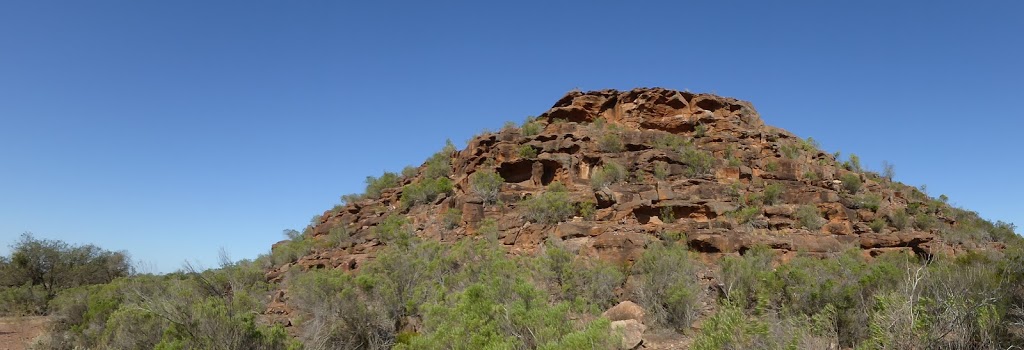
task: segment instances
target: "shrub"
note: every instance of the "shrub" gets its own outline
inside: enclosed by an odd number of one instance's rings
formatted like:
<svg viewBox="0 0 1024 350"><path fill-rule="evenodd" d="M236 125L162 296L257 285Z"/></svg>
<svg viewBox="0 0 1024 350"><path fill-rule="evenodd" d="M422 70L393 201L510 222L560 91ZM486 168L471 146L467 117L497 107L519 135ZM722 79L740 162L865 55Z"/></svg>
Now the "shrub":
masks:
<svg viewBox="0 0 1024 350"><path fill-rule="evenodd" d="M444 228L450 230L456 228L460 226L462 222L462 211L458 209L453 208L446 211L443 218L443 224Z"/></svg>
<svg viewBox="0 0 1024 350"><path fill-rule="evenodd" d="M614 152L612 153L622 152L625 148L622 140L620 135L614 132L606 132L600 136L598 142L598 146L601 151L606 152Z"/></svg>
<svg viewBox="0 0 1024 350"><path fill-rule="evenodd" d="M886 225L886 221L885 220L881 218L876 218L878 219L873 220L869 225L873 232L879 233L883 230Z"/></svg>
<svg viewBox="0 0 1024 350"><path fill-rule="evenodd" d="M758 216L761 212L761 208L757 206L746 206L733 211L728 214L728 216L733 218L740 224L745 224L750 222L754 217Z"/></svg>
<svg viewBox="0 0 1024 350"><path fill-rule="evenodd" d="M895 175L894 165L890 163L887 161L883 161L882 164L883 169L882 174L883 177L892 182Z"/></svg>
<svg viewBox="0 0 1024 350"><path fill-rule="evenodd" d="M526 119L521 127L521 131L522 135L527 137L532 136L539 134L542 130L542 126L537 122L536 122L535 118L531 116Z"/></svg>
<svg viewBox="0 0 1024 350"><path fill-rule="evenodd" d="M741 257L727 257L722 260L720 266L720 272L723 289L726 298L742 307L756 307L762 310L768 307L781 287L773 273L771 264L773 255L771 249L765 246L756 246L746 251Z"/></svg>
<svg viewBox="0 0 1024 350"><path fill-rule="evenodd" d="M773 183L765 186L761 199L765 205L772 205L776 204L780 199L783 192L783 187L779 184Z"/></svg>
<svg viewBox="0 0 1024 350"><path fill-rule="evenodd" d="M644 308L651 323L661 325L669 325L680 328L688 328L695 319L702 297L701 288L696 276L697 264L690 257L685 245L677 244L662 245L654 244L648 248L632 267L638 284L633 293L637 302Z"/></svg>
<svg viewBox="0 0 1024 350"><path fill-rule="evenodd" d="M778 170L780 168L779 167L778 163L774 161L771 161L765 164L765 170L769 172L773 172Z"/></svg>
<svg viewBox="0 0 1024 350"><path fill-rule="evenodd" d="M366 187L364 196L371 199L378 199L384 189L393 188L398 186L400 178L399 175L391 172L386 172L379 177L367 176L365 180Z"/></svg>
<svg viewBox="0 0 1024 350"><path fill-rule="evenodd" d="M855 203L858 207L868 209L876 213L879 208L882 200L880 195L873 193L869 193L867 194L861 195L854 198Z"/></svg>
<svg viewBox="0 0 1024 350"><path fill-rule="evenodd" d="M554 224L565 220L571 217L575 212L575 208L573 204L569 199L568 194L564 186L557 182L548 186L547 190L543 193L534 196L522 202L526 210L526 216L528 220L539 223L548 224Z"/></svg>
<svg viewBox="0 0 1024 350"><path fill-rule="evenodd" d="M523 158L530 159L537 158L538 154L537 150L531 146L527 145L521 145L518 150L518 155Z"/></svg>
<svg viewBox="0 0 1024 350"><path fill-rule="evenodd" d="M407 166L403 168L401 172L401 176L406 179L411 179L415 177L419 173L419 169L416 167L411 166Z"/></svg>
<svg viewBox="0 0 1024 350"><path fill-rule="evenodd" d="M653 175L656 179L661 180L666 180L670 174L670 170L668 164L664 162L656 162L654 165L654 170Z"/></svg>
<svg viewBox="0 0 1024 350"><path fill-rule="evenodd" d="M431 180L423 179L418 182L407 185L403 188L401 198L403 207L408 208L416 205L429 203L433 201L442 194L451 194L453 191L453 183L448 177L442 177Z"/></svg>
<svg viewBox="0 0 1024 350"><path fill-rule="evenodd" d="M851 171L858 172L862 172L863 170L859 157L855 154L850 153L848 161L844 163L844 167Z"/></svg>
<svg viewBox="0 0 1024 350"><path fill-rule="evenodd" d="M446 140L445 146L439 151L430 157L426 162L423 173L425 180L432 180L440 178L447 178L451 173L451 166L450 162L453 153L457 150L451 140Z"/></svg>
<svg viewBox="0 0 1024 350"><path fill-rule="evenodd" d="M621 286L625 278L622 272L605 261L598 259L589 259L569 250L560 242L548 241L535 261L536 274L556 300L569 302L589 308L593 311L600 312L616 303L615 289Z"/></svg>
<svg viewBox="0 0 1024 350"><path fill-rule="evenodd" d="M787 158L791 159L795 159L799 157L801 150L800 146L793 144L785 144L780 146L780 150L783 155Z"/></svg>
<svg viewBox="0 0 1024 350"><path fill-rule="evenodd" d="M921 213L916 215L914 219L914 225L917 229L925 231L929 230L937 225L937 220L932 214Z"/></svg>
<svg viewBox="0 0 1024 350"><path fill-rule="evenodd" d="M852 173L847 173L841 176L842 185L845 190L852 194L854 194L858 192L862 184L860 177L856 174Z"/></svg>
<svg viewBox="0 0 1024 350"><path fill-rule="evenodd" d="M492 170L482 170L473 173L470 177L470 190L482 198L481 199L486 203L491 204L496 203L500 189L504 182L504 179L496 172Z"/></svg>
<svg viewBox="0 0 1024 350"><path fill-rule="evenodd" d="M659 219L664 223L672 223L676 222L675 211L674 206L662 206L660 212Z"/></svg>
<svg viewBox="0 0 1024 350"><path fill-rule="evenodd" d="M706 136L707 128L706 124L701 123L697 123L695 127L694 134L694 138L701 138L705 136Z"/></svg>
<svg viewBox="0 0 1024 350"><path fill-rule="evenodd" d="M903 230L909 225L910 218L906 211L901 209L891 212L888 217L889 220L892 225L899 230Z"/></svg>
<svg viewBox="0 0 1024 350"><path fill-rule="evenodd" d="M617 163L609 161L605 163L602 167L595 170L590 179L591 187L596 190L600 189L611 184L622 180L626 175L625 169Z"/></svg>
<svg viewBox="0 0 1024 350"><path fill-rule="evenodd" d="M816 181L820 180L820 176L817 172L810 170L809 170L804 173L804 179L810 181Z"/></svg>
<svg viewBox="0 0 1024 350"><path fill-rule="evenodd" d="M712 172L714 164L714 158L710 153L699 150L693 147L688 147L681 153L681 161L686 165L686 176L693 177L707 175Z"/></svg>
<svg viewBox="0 0 1024 350"><path fill-rule="evenodd" d="M654 147L665 150L677 151L681 149L685 146L689 145L685 138L675 134L665 133L655 138L654 143Z"/></svg>
<svg viewBox="0 0 1024 350"><path fill-rule="evenodd" d="M813 231L821 228L825 224L825 220L822 218L818 208L813 205L805 205L798 208L796 216L802 227L806 228Z"/></svg>
<svg viewBox="0 0 1024 350"><path fill-rule="evenodd" d="M596 213L596 203L591 201L587 201L578 203L579 213L581 217L587 220L594 220Z"/></svg>

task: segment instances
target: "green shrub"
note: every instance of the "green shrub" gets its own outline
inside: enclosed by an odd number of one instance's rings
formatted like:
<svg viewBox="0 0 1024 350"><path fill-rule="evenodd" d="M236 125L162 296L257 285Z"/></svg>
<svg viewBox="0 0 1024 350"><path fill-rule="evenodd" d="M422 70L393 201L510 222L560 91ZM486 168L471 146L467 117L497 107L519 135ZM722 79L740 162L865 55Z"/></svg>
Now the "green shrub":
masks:
<svg viewBox="0 0 1024 350"><path fill-rule="evenodd" d="M416 167L411 166L407 166L403 168L401 172L401 176L406 179L411 179L415 177L419 173L419 169Z"/></svg>
<svg viewBox="0 0 1024 350"><path fill-rule="evenodd" d="M885 220L881 218L876 218L878 219L873 220L869 225L873 232L879 233L883 230L886 225L886 221Z"/></svg>
<svg viewBox="0 0 1024 350"><path fill-rule="evenodd" d="M920 213L914 217L914 225L917 229L925 231L929 230L933 228L937 225L938 221L934 216L930 214Z"/></svg>
<svg viewBox="0 0 1024 350"><path fill-rule="evenodd" d="M470 190L479 196L485 203L492 204L496 202L501 188L505 181L498 173L492 170L480 170L470 175Z"/></svg>
<svg viewBox="0 0 1024 350"><path fill-rule="evenodd" d="M661 180L666 180L670 174L670 170L668 164L664 162L656 162L654 165L654 170L653 175L656 179Z"/></svg>
<svg viewBox="0 0 1024 350"><path fill-rule="evenodd" d="M746 206L735 210L727 214L730 217L736 220L740 224L745 224L750 222L750 221L761 213L761 208L757 206Z"/></svg>
<svg viewBox="0 0 1024 350"><path fill-rule="evenodd" d="M626 175L625 169L617 163L608 160L601 168L596 169L591 176L590 182L593 189L597 190L624 179Z"/></svg>
<svg viewBox="0 0 1024 350"><path fill-rule="evenodd" d="M854 199L855 203L858 207L868 209L876 213L880 207L881 201L882 200L881 196L875 193L868 193L862 195L856 196Z"/></svg>
<svg viewBox="0 0 1024 350"><path fill-rule="evenodd" d="M802 227L806 228L813 231L820 229L825 224L825 220L822 217L818 208L813 205L804 205L799 207L796 213L796 216Z"/></svg>
<svg viewBox="0 0 1024 350"><path fill-rule="evenodd" d="M699 121L695 127L694 134L694 138L701 138L705 136L706 136L707 128L706 124L700 123L699 124Z"/></svg>
<svg viewBox="0 0 1024 350"><path fill-rule="evenodd" d="M587 201L578 203L579 213L581 217L587 220L594 220L596 213L596 203L591 201Z"/></svg>
<svg viewBox="0 0 1024 350"><path fill-rule="evenodd" d="M570 251L560 242L548 241L535 260L536 276L540 277L547 290L560 301L570 302L589 311L598 312L605 310L616 302L615 289L621 286L625 278L624 274L619 269L600 259L581 256L574 252Z"/></svg>
<svg viewBox="0 0 1024 350"><path fill-rule="evenodd" d="M746 251L741 257L730 257L723 258L720 264L720 272L724 295L729 300L744 308L755 307L762 310L769 307L781 287L779 282L773 272L771 262L774 254L771 249L765 246L756 246Z"/></svg>
<svg viewBox="0 0 1024 350"><path fill-rule="evenodd" d="M715 162L714 157L709 153L692 147L688 147L681 153L681 160L684 164L686 168L685 173L688 177L693 177L707 175L712 173L713 167Z"/></svg>
<svg viewBox="0 0 1024 350"><path fill-rule="evenodd" d="M534 196L522 202L526 210L525 216L529 221L546 224L554 224L565 220L571 217L575 212L575 207L569 199L568 194L564 186L557 182L548 186L547 190L543 193Z"/></svg>
<svg viewBox="0 0 1024 350"><path fill-rule="evenodd" d="M659 219L664 223L672 223L676 222L675 211L675 206L663 206L660 210Z"/></svg>
<svg viewBox="0 0 1024 350"><path fill-rule="evenodd" d="M773 172L778 170L779 169L779 165L777 162L773 161L769 161L769 162L765 164L765 171L769 172Z"/></svg>
<svg viewBox="0 0 1024 350"><path fill-rule="evenodd" d="M439 151L426 160L425 168L423 171L423 177L427 180L432 180L440 178L447 178L451 173L451 158L453 153L457 150L451 140L446 140L445 146Z"/></svg>
<svg viewBox="0 0 1024 350"><path fill-rule="evenodd" d="M621 136L617 133L613 132L606 132L599 137L598 143L598 147L601 151L606 152L610 152L615 153L624 151L625 149Z"/></svg>
<svg viewBox="0 0 1024 350"><path fill-rule="evenodd" d="M785 144L780 147L780 151L785 157L790 159L794 159L798 158L801 154L801 146L794 144Z"/></svg>
<svg viewBox="0 0 1024 350"><path fill-rule="evenodd" d="M847 173L843 175L842 174L841 179L843 188L850 193L853 194L857 193L861 187L862 183L860 178L857 174L851 173Z"/></svg>
<svg viewBox="0 0 1024 350"><path fill-rule="evenodd" d="M366 188L364 194L365 197L372 199L379 199L383 190L397 187L400 179L399 175L391 172L386 172L379 177L367 176L365 180Z"/></svg>
<svg viewBox="0 0 1024 350"><path fill-rule="evenodd" d="M537 135L542 131L542 127L539 123L535 121L535 118L531 116L526 119L522 125L521 130L522 135L527 137Z"/></svg>
<svg viewBox="0 0 1024 350"><path fill-rule="evenodd" d="M906 211L901 209L902 210L895 210L889 214L888 218L893 227L897 228L898 230L902 230L906 228L909 224L910 218Z"/></svg>
<svg viewBox="0 0 1024 350"><path fill-rule="evenodd" d="M727 303L719 307L719 310L708 319L694 339L692 349L698 350L743 349L752 349L757 348L766 349L764 342L768 336L768 326L762 322L749 320L745 317L741 308Z"/></svg>
<svg viewBox="0 0 1024 350"><path fill-rule="evenodd" d="M844 167L848 170L856 172L862 172L863 170L859 157L855 154L851 153L847 162L844 163Z"/></svg>
<svg viewBox="0 0 1024 350"><path fill-rule="evenodd" d="M659 149L666 150L677 151L690 144L686 140L686 139L678 135L667 133L662 134L655 138L654 142L654 146Z"/></svg>
<svg viewBox="0 0 1024 350"><path fill-rule="evenodd" d="M538 154L537 150L531 146L527 145L521 145L518 150L518 155L523 158L530 159L537 158Z"/></svg>
<svg viewBox="0 0 1024 350"><path fill-rule="evenodd" d="M773 205L778 203L784 190L781 184L773 183L765 186L761 199L765 205Z"/></svg>
<svg viewBox="0 0 1024 350"><path fill-rule="evenodd" d="M421 179L420 181L405 186L402 191L401 200L404 208L408 208L420 204L425 204L430 203L442 194L449 194L453 193L453 183L448 177L442 177L431 180L427 179Z"/></svg>
<svg viewBox="0 0 1024 350"><path fill-rule="evenodd" d="M459 227L462 223L462 216L463 214L461 210L452 208L446 211L443 218L443 224L444 228L450 230Z"/></svg>
<svg viewBox="0 0 1024 350"><path fill-rule="evenodd" d="M685 245L677 244L662 245L653 243L633 265L637 286L634 290L635 299L644 309L651 324L668 325L679 328L688 328L695 319L703 296L697 277L697 263L690 257Z"/></svg>
<svg viewBox="0 0 1024 350"><path fill-rule="evenodd" d="M813 170L809 170L804 173L804 179L810 181L817 181L821 179L821 177L818 172L812 171Z"/></svg>

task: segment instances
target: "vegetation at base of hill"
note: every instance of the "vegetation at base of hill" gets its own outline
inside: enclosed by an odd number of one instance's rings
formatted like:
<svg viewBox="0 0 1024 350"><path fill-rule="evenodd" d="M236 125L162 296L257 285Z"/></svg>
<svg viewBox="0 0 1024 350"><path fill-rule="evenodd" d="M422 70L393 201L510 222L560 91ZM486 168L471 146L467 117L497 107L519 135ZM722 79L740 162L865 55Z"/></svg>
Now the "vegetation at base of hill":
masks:
<svg viewBox="0 0 1024 350"><path fill-rule="evenodd" d="M301 315L300 338L308 349L464 349L474 348L517 349L610 348L613 344L606 320L572 321L571 315L591 314L611 303L613 294L611 290L622 283L623 277L619 270L602 265L590 266L562 247L549 246L536 258L513 259L492 239L468 239L449 245L435 241L416 238L403 218L388 218L377 233L388 242L387 247L357 273L334 270L315 270L299 274L289 281L290 303ZM412 332L407 327L413 319L422 321L420 332Z"/></svg>
<svg viewBox="0 0 1024 350"><path fill-rule="evenodd" d="M799 256L786 263L773 268L774 253L765 247L750 249L740 257L729 257L721 262L719 274L725 295L718 301L717 312L705 321L694 342L694 349L752 348L765 349L793 349L828 348L836 344L843 348L869 349L1003 349L1022 342L1019 326L1024 319L1024 290L1019 287L1024 280L1024 249L1018 244L1004 252L966 253L953 258L938 256L925 260L904 253L889 253L867 261L859 249L853 248L826 258Z"/></svg>
<svg viewBox="0 0 1024 350"><path fill-rule="evenodd" d="M10 257L0 257L0 316L17 315L42 315L48 311L50 302L57 294L66 289L109 282L117 278L129 275L133 272L127 253L107 251L93 245L74 246L59 240L38 239L29 233L25 233L11 247Z"/></svg>
<svg viewBox="0 0 1024 350"><path fill-rule="evenodd" d="M182 271L162 276L142 275L120 278L108 284L79 287L63 291L52 303L52 315L55 319L46 335L37 340L32 348L41 350L102 349L217 349L236 350L251 349L272 350L301 349L303 345L289 337L283 328L263 326L257 320L257 315L263 311L272 286L265 281L263 268L256 262L243 261L236 263L225 262L220 268L201 272L189 267Z"/></svg>

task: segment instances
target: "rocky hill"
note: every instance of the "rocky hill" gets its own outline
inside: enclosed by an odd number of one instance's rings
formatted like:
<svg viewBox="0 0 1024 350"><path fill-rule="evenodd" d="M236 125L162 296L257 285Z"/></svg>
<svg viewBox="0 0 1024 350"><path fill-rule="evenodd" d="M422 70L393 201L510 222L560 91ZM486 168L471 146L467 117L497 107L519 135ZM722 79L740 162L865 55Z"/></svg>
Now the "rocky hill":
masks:
<svg viewBox="0 0 1024 350"><path fill-rule="evenodd" d="M415 237L446 244L467 240L487 239L498 242L512 256L534 256L552 242L582 257L595 258L629 272L644 252L665 242L684 245L706 263L690 277L700 285L697 309L677 314L695 315L698 323L716 313L716 300L739 300L714 267L722 257L739 256L753 249L770 252L777 265L801 256L828 257L858 249L863 260L894 251L927 259L935 255L956 256L966 252L1001 251L1014 235L1013 225L988 223L975 213L947 205L945 197L931 198L920 189L892 181L892 169L875 172L863 169L855 154L841 162L840 154L823 152L812 138L803 139L783 129L766 125L750 103L732 98L655 88L625 90L571 91L539 116L473 137L465 149L457 150L450 144L419 167L367 179L367 193L343 196L344 203L316 217L300 237L274 245L272 266L266 273L267 280L283 287L273 295L265 316L277 324L291 325L294 316L288 300L287 279L299 271L328 270L358 271L395 240L381 232L391 218L402 217ZM687 347L689 318L675 325L684 327L683 333L644 333L643 325L618 325L627 329L641 327L627 347L666 348ZM837 329L863 329L869 303L863 300L845 307ZM634 275L616 286L610 298L633 306L640 296ZM832 334L831 346L857 344L868 339L862 331ZM418 335L417 320L405 318L395 326Z"/></svg>
<svg viewBox="0 0 1024 350"><path fill-rule="evenodd" d="M423 173L402 179L394 188L382 189L379 198L361 199L324 213L312 227L312 236L325 241L332 229L343 228L351 238L341 246L314 250L295 263L302 268L356 268L382 245L371 229L390 214L408 215L420 236L447 241L475 235L484 219L495 220L498 239L515 253L529 253L547 239L558 239L600 258L620 262L634 261L649 242L666 233L679 233L693 250L713 254L741 252L755 245L767 245L786 254L834 252L855 245L869 254L898 250L923 254L977 246L986 242L944 241L938 231L957 225L953 214L917 189L897 183L823 151L813 141L765 124L750 103L730 98L655 88L615 91L570 92L525 127L539 129L532 133L513 126L476 136L465 149L450 153L452 190L420 205L403 204L403 187L421 180ZM593 212L576 210L563 220L540 222L530 219L525 200L543 193L555 182L564 185L570 202L593 205ZM495 171L503 181L494 203L488 203L472 190L471 175L483 171ZM451 222L451 214L458 213L457 222Z"/></svg>

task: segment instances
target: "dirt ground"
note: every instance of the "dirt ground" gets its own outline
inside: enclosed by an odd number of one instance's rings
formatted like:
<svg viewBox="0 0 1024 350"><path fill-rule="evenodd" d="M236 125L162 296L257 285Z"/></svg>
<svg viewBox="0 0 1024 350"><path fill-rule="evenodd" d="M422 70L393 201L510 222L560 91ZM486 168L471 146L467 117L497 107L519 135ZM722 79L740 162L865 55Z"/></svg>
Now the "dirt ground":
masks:
<svg viewBox="0 0 1024 350"><path fill-rule="evenodd" d="M24 350L31 341L43 332L45 324L49 319L45 317L36 316L34 317L0 317L0 350Z"/></svg>

